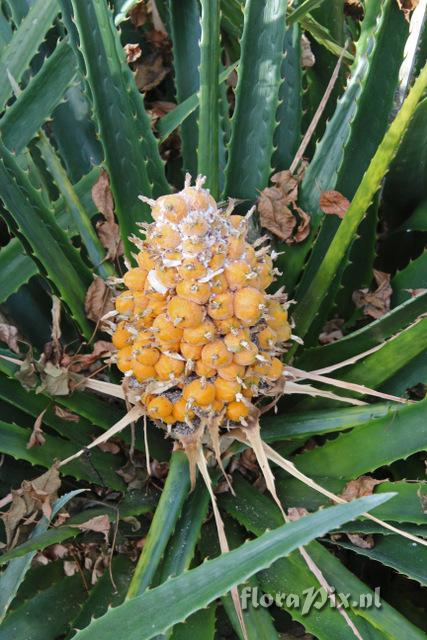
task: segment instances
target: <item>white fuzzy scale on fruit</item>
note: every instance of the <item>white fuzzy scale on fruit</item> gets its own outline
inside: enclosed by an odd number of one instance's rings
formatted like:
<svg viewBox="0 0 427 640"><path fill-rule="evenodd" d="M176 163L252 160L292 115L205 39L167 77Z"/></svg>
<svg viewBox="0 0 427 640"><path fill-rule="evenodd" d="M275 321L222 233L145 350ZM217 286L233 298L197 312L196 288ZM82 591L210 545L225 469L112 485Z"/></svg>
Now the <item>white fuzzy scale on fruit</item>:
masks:
<svg viewBox="0 0 427 640"><path fill-rule="evenodd" d="M116 325L112 340L117 350L116 363L124 375L124 385L130 401L141 403L149 416L159 425L178 436L192 433L203 423L214 420L223 427L244 425L251 415L257 413L262 396L274 396L284 389L284 368L280 358L291 335L285 296L280 292L270 296L265 291L275 279L274 256L262 239L251 245L247 240L249 213L245 217L233 215L231 203L225 210L220 210L209 191L203 188L203 178L198 178L193 188L187 175L184 189L177 194L162 196L156 201L143 198L152 208L153 223L140 225L146 239L132 238L139 251L136 256L138 267L130 269L123 277L124 290L116 299Z"/></svg>

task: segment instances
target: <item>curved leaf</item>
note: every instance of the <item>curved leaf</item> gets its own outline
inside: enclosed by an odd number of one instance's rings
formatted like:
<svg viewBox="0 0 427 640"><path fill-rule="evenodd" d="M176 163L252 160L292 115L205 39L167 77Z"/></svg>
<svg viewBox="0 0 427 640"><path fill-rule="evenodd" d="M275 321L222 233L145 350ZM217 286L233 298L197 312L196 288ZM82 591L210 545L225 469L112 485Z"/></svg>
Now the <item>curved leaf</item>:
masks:
<svg viewBox="0 0 427 640"><path fill-rule="evenodd" d="M249 0L245 4L243 37L241 43L241 55L236 92L236 104L232 122L231 136L228 151L228 161L226 169L225 195L241 198L256 199L259 190L267 186L271 170L273 147L273 141L281 80L280 76L282 63L285 23L286 0Z"/></svg>
<svg viewBox="0 0 427 640"><path fill-rule="evenodd" d="M169 627L183 620L190 614L207 605L228 590L234 585L244 581L258 571L307 542L345 521L356 517L368 509L374 508L390 497L386 496L370 496L346 504L328 508L264 534L259 538L185 573L138 597L132 598L116 609L112 609L104 616L94 621L90 625L75 636L75 640L83 640L96 635L108 640L121 634L125 625L128 640L148 640L157 634L163 632Z"/></svg>

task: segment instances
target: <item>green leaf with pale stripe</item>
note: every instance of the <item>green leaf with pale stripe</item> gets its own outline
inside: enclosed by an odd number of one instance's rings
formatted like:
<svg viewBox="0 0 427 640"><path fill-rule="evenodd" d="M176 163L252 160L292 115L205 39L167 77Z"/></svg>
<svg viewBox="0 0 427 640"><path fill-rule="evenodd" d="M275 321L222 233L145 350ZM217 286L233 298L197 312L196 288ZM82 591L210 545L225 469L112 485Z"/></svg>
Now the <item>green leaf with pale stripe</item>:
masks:
<svg viewBox="0 0 427 640"><path fill-rule="evenodd" d="M376 537L373 548L363 548L341 539L335 539L333 543L340 547L369 558L378 562L382 565L388 566L409 578L418 582L423 586L427 586L427 551L426 547L395 535Z"/></svg>
<svg viewBox="0 0 427 640"><path fill-rule="evenodd" d="M22 246L18 239L11 239L8 244L0 249L0 269L2 276L0 280L0 303L5 302L9 296L16 292L23 285L29 281L32 277L38 273L38 268L35 262L25 254Z"/></svg>
<svg viewBox="0 0 427 640"><path fill-rule="evenodd" d="M64 232L55 221L52 211L46 207L39 192L32 187L27 175L19 167L15 159L0 141L0 188L3 202L8 212L7 219L14 231L25 245L29 253L41 265L48 278L59 292L83 334L89 337L90 329L84 310L84 302L86 291L92 279L91 274L77 251L72 245Z"/></svg>
<svg viewBox="0 0 427 640"><path fill-rule="evenodd" d="M391 162L396 152L401 140L416 109L417 104L427 85L427 67L425 67L412 88L395 119L386 133L358 187L350 206L339 226L337 231L318 270L313 277L295 311L294 317L300 335L304 336L311 324L330 287L352 241L359 225L372 201Z"/></svg>
<svg viewBox="0 0 427 640"><path fill-rule="evenodd" d="M370 421L348 433L341 434L333 440L329 440L322 445L294 457L293 461L298 469L311 476L324 476L326 471L329 478L336 478L355 479L362 475L398 460L404 459L417 452L427 449L427 423L425 416L427 401L422 401L405 406L401 411Z"/></svg>
<svg viewBox="0 0 427 640"><path fill-rule="evenodd" d="M174 68L176 93L179 106L188 98L197 93L199 89L200 39L201 35L199 3L195 0L169 0L171 33L173 48L173 64ZM183 168L193 176L197 175L197 145L198 141L197 114L193 112L181 124L181 135ZM157 127L160 133L160 122Z"/></svg>
<svg viewBox="0 0 427 640"><path fill-rule="evenodd" d="M228 161L226 169L225 195L240 198L256 199L259 190L267 186L272 167L273 141L281 80L281 73L285 27L286 0L247 0L244 11L244 26L241 44L241 55L236 92L236 104L232 121L232 129L228 152Z"/></svg>
<svg viewBox="0 0 427 640"><path fill-rule="evenodd" d="M80 46L87 72L87 80L92 94L94 114L100 133L115 203L115 211L119 221L121 234L128 256L132 248L128 239L130 235L138 230L136 223L148 218L149 212L148 206L138 200L138 195L156 196L169 191L158 149L143 102L143 98L138 91L132 74L126 63L123 49L110 12L104 0L95 0L90 3L83 3L73 0L72 4L80 41ZM61 0L62 9L69 15L69 6L67 0Z"/></svg>
<svg viewBox="0 0 427 640"><path fill-rule="evenodd" d="M147 537L133 576L127 595L127 599L137 599L150 585L165 550L166 546L178 520L186 497L188 493L190 482L186 455L181 451L175 451L172 455L167 479Z"/></svg>
<svg viewBox="0 0 427 640"><path fill-rule="evenodd" d="M53 21L59 12L58 0L38 0L31 8L15 32L11 40L3 50L0 59L0 71L2 79L0 87L0 106L2 110L6 102L12 96L13 90L8 78L8 72L18 84L28 68L31 61L37 52L43 40Z"/></svg>
<svg viewBox="0 0 427 640"><path fill-rule="evenodd" d="M384 496L370 496L353 502L323 510L298 521L287 524L265 534L259 538L185 573L138 597L132 598L116 609L112 609L104 616L94 621L85 630L81 631L74 638L78 640L102 636L106 640L119 636L126 624L127 640L148 640L157 634L164 632L167 628L186 619L188 615L206 606L224 593L230 590L233 585L243 582L255 573L271 564L280 557L287 555L298 547L345 521L352 519L383 502Z"/></svg>
<svg viewBox="0 0 427 640"><path fill-rule="evenodd" d="M199 70L200 76L198 124L199 129L197 153L197 160L198 174L206 176L206 187L210 189L213 197L217 199L219 194L219 94L218 87L220 40L219 26L220 22L220 13L219 0L201 0L201 30L200 53L200 66Z"/></svg>
<svg viewBox="0 0 427 640"><path fill-rule="evenodd" d="M0 120L0 129L5 145L14 153L19 154L35 135L63 98L66 91L75 78L77 70L74 54L67 41L63 40L57 44L54 51L45 61L41 69L29 82L22 92L8 109Z"/></svg>

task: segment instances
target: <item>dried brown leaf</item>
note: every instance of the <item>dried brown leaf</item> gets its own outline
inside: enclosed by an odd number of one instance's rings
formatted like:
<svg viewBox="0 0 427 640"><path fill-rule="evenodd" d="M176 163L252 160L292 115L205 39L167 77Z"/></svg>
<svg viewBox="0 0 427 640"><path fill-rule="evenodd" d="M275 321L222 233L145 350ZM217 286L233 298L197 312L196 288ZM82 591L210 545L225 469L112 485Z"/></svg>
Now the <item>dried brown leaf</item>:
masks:
<svg viewBox="0 0 427 640"><path fill-rule="evenodd" d="M30 449L35 446L40 446L45 444L45 439L42 428L42 423L44 415L46 412L48 407L47 407L39 414L34 423L32 432L28 442L26 446L27 449Z"/></svg>
<svg viewBox="0 0 427 640"><path fill-rule="evenodd" d="M131 21L136 27L140 27L144 25L148 18L148 12L145 0L142 0L130 11L129 16Z"/></svg>
<svg viewBox="0 0 427 640"><path fill-rule="evenodd" d="M387 480L380 480L373 478L369 476L362 476L354 480L348 482L345 486L343 491L340 496L347 501L366 496L372 495L375 487L376 486L386 481Z"/></svg>
<svg viewBox="0 0 427 640"><path fill-rule="evenodd" d="M258 208L261 226L265 228L279 238L286 242L291 238L297 223L297 220L285 203L282 195L279 190L273 187L265 189L262 193L259 201Z"/></svg>
<svg viewBox="0 0 427 640"><path fill-rule="evenodd" d="M108 536L110 529L110 523L109 519L107 515L100 515L94 517L83 523L79 524L69 524L68 526L78 529L83 532L88 531L98 532L103 534L107 543L108 543Z"/></svg>
<svg viewBox="0 0 427 640"><path fill-rule="evenodd" d="M15 377L17 378L24 388L33 389L37 384L38 380L34 363L32 350L30 349L26 355L20 366L18 371L15 373Z"/></svg>
<svg viewBox="0 0 427 640"><path fill-rule="evenodd" d="M109 176L105 170L102 170L97 181L93 186L91 191L92 199L99 212L103 214L107 221L114 222L114 206L113 197L110 188Z"/></svg>
<svg viewBox="0 0 427 640"><path fill-rule="evenodd" d="M79 353L74 355L65 355L61 364L67 367L70 371L78 373L84 371L102 358L110 355L114 350L112 343L104 340L99 340L94 343L92 352L87 354L83 353Z"/></svg>
<svg viewBox="0 0 427 640"><path fill-rule="evenodd" d="M300 518L309 514L308 510L304 508L292 507L291 507L287 509L287 515L289 520L292 521L296 521L300 519Z"/></svg>
<svg viewBox="0 0 427 640"><path fill-rule="evenodd" d="M147 92L160 84L165 77L169 70L168 68L164 66L163 55L158 51L154 51L154 52L146 56L143 61L136 66L135 81L138 88L141 92Z"/></svg>
<svg viewBox="0 0 427 640"><path fill-rule="evenodd" d="M372 292L367 289L361 289L354 292L352 297L356 307L363 308L364 315L369 316L375 319L379 319L390 310L390 302L392 293L392 289L390 285L390 274L374 270L374 276L378 287Z"/></svg>
<svg viewBox="0 0 427 640"><path fill-rule="evenodd" d="M322 331L319 336L319 342L322 344L329 344L338 340L343 337L342 327L344 323L344 320L340 318L334 318L327 321L324 326Z"/></svg>
<svg viewBox="0 0 427 640"><path fill-rule="evenodd" d="M423 493L423 487L422 485L418 491L417 490L417 495L420 501L421 507L423 513L427 514L427 493Z"/></svg>
<svg viewBox="0 0 427 640"><path fill-rule="evenodd" d="M297 227L296 233L294 235L293 242L298 243L304 241L310 233L311 228L310 223L311 219L309 215L299 207L298 208L295 204L293 208L297 211L300 221Z"/></svg>
<svg viewBox="0 0 427 640"><path fill-rule="evenodd" d="M72 560L65 560L63 563L63 567L65 575L69 577L72 576L78 572L78 566L76 561Z"/></svg>
<svg viewBox="0 0 427 640"><path fill-rule="evenodd" d="M360 0L345 0L344 6L344 10L345 14L351 16L357 20L362 20L364 13L364 9L362 4Z"/></svg>
<svg viewBox="0 0 427 640"><path fill-rule="evenodd" d="M18 331L16 327L12 325L5 323L0 323L0 342L4 342L12 351L16 353L20 353L18 342Z"/></svg>
<svg viewBox="0 0 427 640"><path fill-rule="evenodd" d="M288 244L300 242L306 238L310 230L310 218L296 203L298 195L298 186L303 174L303 169L296 177L288 169L272 175L271 181L275 186L265 188L261 193L258 202L258 207L261 225Z"/></svg>
<svg viewBox="0 0 427 640"><path fill-rule="evenodd" d="M27 506L20 492L12 490L12 503L8 511L2 514L1 518L3 521L6 535L6 539L8 548L11 548L16 545L17 539L18 528L27 513Z"/></svg>
<svg viewBox="0 0 427 640"><path fill-rule="evenodd" d="M316 59L312 51L309 39L302 33L301 40L301 66L304 68L309 68L314 66Z"/></svg>
<svg viewBox="0 0 427 640"><path fill-rule="evenodd" d="M72 422L76 423L80 421L80 416L67 410L62 407L58 405L54 405L54 412L56 416L63 420L68 422Z"/></svg>
<svg viewBox="0 0 427 640"><path fill-rule="evenodd" d="M142 51L139 45L140 44L127 43L124 47L125 55L126 53L126 58L128 63L132 63L139 59L142 55Z"/></svg>
<svg viewBox="0 0 427 640"><path fill-rule="evenodd" d="M360 548L370 549L374 547L375 545L373 536L371 535L362 536L357 534L349 534L348 532L347 536L351 543Z"/></svg>
<svg viewBox="0 0 427 640"><path fill-rule="evenodd" d="M23 525L27 526L35 523L42 513L49 519L51 515L51 505L57 498L57 492L61 484L57 462L52 467L40 476L30 481L24 480L18 490L12 490L12 502L8 511L1 516L4 524L8 546L11 547L15 546L19 539L21 526Z"/></svg>
<svg viewBox="0 0 427 640"><path fill-rule="evenodd" d="M102 278L96 277L86 292L85 303L85 309L87 317L96 323L101 319L103 315L113 308L112 297L112 293Z"/></svg>
<svg viewBox="0 0 427 640"><path fill-rule="evenodd" d="M342 219L347 211L350 204L349 200L339 192L334 190L329 190L321 193L320 198L320 207L324 213L329 214L336 215Z"/></svg>
<svg viewBox="0 0 427 640"><path fill-rule="evenodd" d="M66 368L55 366L52 362L47 362L41 374L42 379L42 383L38 388L38 392L45 391L51 396L62 395L60 396L68 395L71 390L71 372Z"/></svg>
<svg viewBox="0 0 427 640"><path fill-rule="evenodd" d="M120 447L116 443L110 442L103 442L98 445L99 449L104 452L106 453L117 454L120 452Z"/></svg>
<svg viewBox="0 0 427 640"><path fill-rule="evenodd" d="M105 260L114 260L124 254L124 249L120 234L119 225L113 221L107 221L101 222L101 221L96 224L97 234L103 246L107 251Z"/></svg>
<svg viewBox="0 0 427 640"><path fill-rule="evenodd" d="M409 22L411 13L417 6L419 2L419 0L397 0L397 3L400 10L404 13L405 19Z"/></svg>

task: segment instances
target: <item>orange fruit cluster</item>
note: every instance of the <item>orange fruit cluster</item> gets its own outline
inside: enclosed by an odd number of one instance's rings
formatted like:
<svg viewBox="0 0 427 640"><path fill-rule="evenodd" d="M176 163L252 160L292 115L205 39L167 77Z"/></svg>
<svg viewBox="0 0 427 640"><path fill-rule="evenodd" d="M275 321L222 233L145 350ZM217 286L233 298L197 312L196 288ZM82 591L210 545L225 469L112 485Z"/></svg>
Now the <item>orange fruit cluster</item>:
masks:
<svg viewBox="0 0 427 640"><path fill-rule="evenodd" d="M177 433L187 433L196 428L202 419L221 418L224 424L244 423L253 409L258 396L267 395L283 375L283 365L280 359L284 343L290 339L291 333L287 312L277 296L267 295L266 290L274 279L273 260L265 248L257 251L247 240L248 218L220 210L200 178L192 188L188 179L182 192L150 201L154 223L145 226L145 240L134 239L139 251L136 257L138 266L127 271L122 280L126 288L115 300L117 324L112 340L117 350L117 366L124 374L127 388L144 407L151 418L163 426L173 426Z"/></svg>

